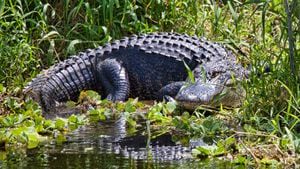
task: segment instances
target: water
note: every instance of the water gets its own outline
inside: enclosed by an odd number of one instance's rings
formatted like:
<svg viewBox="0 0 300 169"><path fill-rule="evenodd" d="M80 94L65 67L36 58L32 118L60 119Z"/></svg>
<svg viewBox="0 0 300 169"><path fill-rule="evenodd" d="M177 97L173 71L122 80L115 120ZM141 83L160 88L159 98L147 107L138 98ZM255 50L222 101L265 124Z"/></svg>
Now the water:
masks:
<svg viewBox="0 0 300 169"><path fill-rule="evenodd" d="M30 150L13 150L6 152L0 152L1 159L6 159L2 161L0 159L0 168L60 168L64 169L73 168L77 169L82 168L90 169L99 168L200 168L212 168L218 166L219 169L228 166L229 164L220 160L209 159L205 161L201 161L192 157L191 154L191 147L197 145L205 144L201 139L197 140L191 140L191 146L188 146L184 146L180 144L173 142L171 135L167 134L159 137L151 141L149 146L147 146L147 137L140 135L128 136L125 129L125 121L122 119L115 121L95 124L82 127L71 133L67 137L67 141L60 145L54 142L49 143L36 149Z"/></svg>

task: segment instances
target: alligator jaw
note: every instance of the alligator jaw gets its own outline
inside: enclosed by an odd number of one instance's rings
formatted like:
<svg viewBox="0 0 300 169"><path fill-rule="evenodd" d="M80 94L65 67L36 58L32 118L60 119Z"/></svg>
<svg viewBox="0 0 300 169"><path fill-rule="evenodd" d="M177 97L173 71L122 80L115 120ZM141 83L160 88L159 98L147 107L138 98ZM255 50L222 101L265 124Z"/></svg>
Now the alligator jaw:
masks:
<svg viewBox="0 0 300 169"><path fill-rule="evenodd" d="M223 87L212 84L206 84L199 82L194 83L196 84L191 84L187 86L183 86L178 93L175 98L175 99L181 107L183 107L186 109L191 110L196 108L194 107L197 107L201 105L211 105L211 103L216 95L220 93L221 93Z"/></svg>
<svg viewBox="0 0 300 169"><path fill-rule="evenodd" d="M197 107L202 106L217 107L221 105L227 107L233 108L241 106L245 97L245 92L244 88L240 85L238 84L234 86L228 86L220 84L214 84L197 82L194 84L192 84L188 86L184 86L178 93L175 98L179 106L185 108L183 109L191 110L195 110Z"/></svg>

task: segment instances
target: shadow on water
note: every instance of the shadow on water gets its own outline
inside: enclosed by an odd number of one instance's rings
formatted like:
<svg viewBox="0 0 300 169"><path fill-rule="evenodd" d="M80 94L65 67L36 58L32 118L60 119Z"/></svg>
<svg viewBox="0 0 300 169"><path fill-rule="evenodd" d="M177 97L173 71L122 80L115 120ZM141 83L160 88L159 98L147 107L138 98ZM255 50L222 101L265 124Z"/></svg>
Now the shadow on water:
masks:
<svg viewBox="0 0 300 169"><path fill-rule="evenodd" d="M67 141L60 145L52 142L33 150L29 150L6 152L6 157L5 161L0 161L0 168L86 168L200 168L211 168L215 167L222 168L231 165L224 161L213 159L209 159L206 161L200 161L192 158L191 153L192 146L186 146L173 142L170 134L163 135L151 140L149 147L147 149L147 137L141 135L131 136L126 136L125 124L125 120L121 118L117 121L113 122L98 123L82 127L71 133L67 137ZM193 142L193 146L204 144L202 140L197 140Z"/></svg>

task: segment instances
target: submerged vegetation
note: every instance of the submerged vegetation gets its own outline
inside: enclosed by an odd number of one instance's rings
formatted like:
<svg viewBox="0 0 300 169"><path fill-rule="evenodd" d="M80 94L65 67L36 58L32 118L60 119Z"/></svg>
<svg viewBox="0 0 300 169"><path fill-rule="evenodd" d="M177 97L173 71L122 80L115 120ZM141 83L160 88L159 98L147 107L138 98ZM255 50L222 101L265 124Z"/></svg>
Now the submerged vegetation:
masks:
<svg viewBox="0 0 300 169"><path fill-rule="evenodd" d="M300 2L296 0L254 0L229 1L159 0L105 0L91 1L85 0L71 1L67 0L43 2L35 0L20 1L2 0L0 4L0 62L1 66L0 77L0 148L6 150L14 146L24 146L28 148L34 148L54 137L58 143L64 142L64 134L82 125L96 121L109 119L122 114L126 116L128 130L134 133L139 126L138 120L148 121L152 137L167 132L173 133L175 138L184 143L184 138L201 137L209 137L216 140L212 146L206 147L199 147L193 150L193 154L198 158L219 157L228 159L237 164L254 165L284 165L295 166L299 163L300 145L300 85L299 81L300 73L299 59L300 47ZM222 43L232 50L239 58L240 62L252 72L248 80L243 84L248 93L244 104L241 108L230 110L223 109L213 110L201 106L192 114L178 110L174 103L156 103L152 105L143 104L135 100L114 104L99 99L97 95L91 92L85 92L79 101L84 114L50 120L46 120L41 114L40 110L36 104L30 100L25 101L21 91L24 86L43 69L47 68L54 63L87 48L93 48L111 40L135 33L157 32L158 31L171 31L206 37L210 40ZM87 104L93 105L92 109L82 108ZM68 103L72 107L78 103Z"/></svg>

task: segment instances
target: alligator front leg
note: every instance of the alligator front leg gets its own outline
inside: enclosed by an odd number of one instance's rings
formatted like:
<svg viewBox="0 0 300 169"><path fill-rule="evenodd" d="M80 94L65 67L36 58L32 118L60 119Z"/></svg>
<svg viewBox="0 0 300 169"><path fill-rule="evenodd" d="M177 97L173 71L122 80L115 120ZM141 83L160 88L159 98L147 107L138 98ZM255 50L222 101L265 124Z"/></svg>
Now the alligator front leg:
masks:
<svg viewBox="0 0 300 169"><path fill-rule="evenodd" d="M115 59L108 59L99 63L96 67L97 78L100 83L100 84L103 89L108 100L115 101L123 101L127 99L129 92L129 83L127 73L124 67Z"/></svg>
<svg viewBox="0 0 300 169"><path fill-rule="evenodd" d="M166 99L166 96L174 98L178 93L179 91L187 82L183 81L177 81L179 82L174 82L169 84L165 86L160 89L157 95L157 98L160 100Z"/></svg>
<svg viewBox="0 0 300 169"><path fill-rule="evenodd" d="M159 91L157 95L158 99L161 100L165 99L169 100L170 96L172 99L174 98L180 93L181 89L186 88L184 87L189 86L192 84L191 79L187 78L186 81L180 81L174 82L162 87ZM201 66L197 66L193 71L194 78L197 79L197 83L203 83L205 82L205 78L204 77L206 76L203 70L202 71L203 67ZM185 96L185 97L188 96L189 94L188 92ZM183 98L185 99L187 98Z"/></svg>

